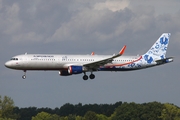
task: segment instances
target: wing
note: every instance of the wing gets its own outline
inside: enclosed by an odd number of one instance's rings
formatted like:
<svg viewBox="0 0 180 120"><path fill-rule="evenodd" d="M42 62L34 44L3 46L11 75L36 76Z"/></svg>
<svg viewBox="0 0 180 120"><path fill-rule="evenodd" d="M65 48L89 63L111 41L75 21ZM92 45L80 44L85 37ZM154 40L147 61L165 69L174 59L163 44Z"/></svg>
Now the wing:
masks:
<svg viewBox="0 0 180 120"><path fill-rule="evenodd" d="M114 58L121 57L119 56L123 55L124 52L126 48L126 44L120 51L118 54L114 55L111 57L101 60L89 63L85 64L82 65L88 68L89 69L93 69L91 70L95 69L99 68L99 67L104 65L108 63L111 63L112 62Z"/></svg>

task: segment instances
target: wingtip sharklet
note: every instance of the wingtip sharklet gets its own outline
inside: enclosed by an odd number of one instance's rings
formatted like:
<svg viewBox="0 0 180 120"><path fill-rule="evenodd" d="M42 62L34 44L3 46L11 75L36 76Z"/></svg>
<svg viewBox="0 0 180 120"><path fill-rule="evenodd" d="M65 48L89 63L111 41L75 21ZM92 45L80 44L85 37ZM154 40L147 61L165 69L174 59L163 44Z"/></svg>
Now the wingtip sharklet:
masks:
<svg viewBox="0 0 180 120"><path fill-rule="evenodd" d="M120 50L119 54L122 55L124 54L126 47L126 45L124 45L124 47Z"/></svg>
<svg viewBox="0 0 180 120"><path fill-rule="evenodd" d="M92 51L91 55L95 55L94 51L93 53Z"/></svg>

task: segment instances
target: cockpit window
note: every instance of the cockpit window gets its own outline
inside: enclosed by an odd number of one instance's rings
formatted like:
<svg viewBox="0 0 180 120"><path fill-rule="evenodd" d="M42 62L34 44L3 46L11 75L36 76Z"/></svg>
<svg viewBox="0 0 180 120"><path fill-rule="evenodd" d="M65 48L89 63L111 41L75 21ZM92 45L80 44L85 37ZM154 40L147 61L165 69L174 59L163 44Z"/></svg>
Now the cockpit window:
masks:
<svg viewBox="0 0 180 120"><path fill-rule="evenodd" d="M11 58L11 60L18 60L18 58Z"/></svg>

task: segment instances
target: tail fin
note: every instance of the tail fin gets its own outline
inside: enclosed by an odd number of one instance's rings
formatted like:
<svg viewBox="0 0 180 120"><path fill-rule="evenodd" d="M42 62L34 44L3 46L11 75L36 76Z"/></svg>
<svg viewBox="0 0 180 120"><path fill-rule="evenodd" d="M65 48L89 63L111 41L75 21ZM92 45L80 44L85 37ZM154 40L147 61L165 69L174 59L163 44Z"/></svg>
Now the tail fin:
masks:
<svg viewBox="0 0 180 120"><path fill-rule="evenodd" d="M152 63L150 62L157 60L165 59L165 57L167 49L169 43L169 39L171 34L169 33L163 33L159 38L149 50L146 54L143 55L143 56L146 62L147 61L148 63Z"/></svg>

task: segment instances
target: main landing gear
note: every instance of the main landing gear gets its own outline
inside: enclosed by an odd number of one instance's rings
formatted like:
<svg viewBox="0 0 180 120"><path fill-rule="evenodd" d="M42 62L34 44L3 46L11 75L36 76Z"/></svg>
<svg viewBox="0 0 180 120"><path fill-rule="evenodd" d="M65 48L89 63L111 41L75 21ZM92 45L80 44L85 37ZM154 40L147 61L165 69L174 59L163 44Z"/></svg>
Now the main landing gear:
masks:
<svg viewBox="0 0 180 120"><path fill-rule="evenodd" d="M22 77L24 80L26 77L26 70L24 70L24 75Z"/></svg>
<svg viewBox="0 0 180 120"><path fill-rule="evenodd" d="M92 72L89 76L90 79L94 79L95 77L95 76ZM88 80L88 75L87 77L86 73L84 73L83 80Z"/></svg>

